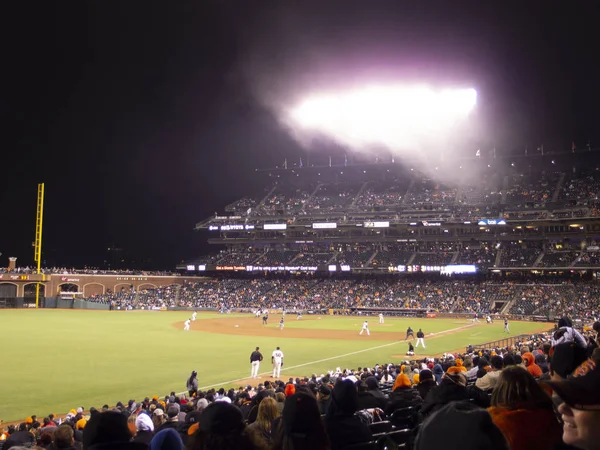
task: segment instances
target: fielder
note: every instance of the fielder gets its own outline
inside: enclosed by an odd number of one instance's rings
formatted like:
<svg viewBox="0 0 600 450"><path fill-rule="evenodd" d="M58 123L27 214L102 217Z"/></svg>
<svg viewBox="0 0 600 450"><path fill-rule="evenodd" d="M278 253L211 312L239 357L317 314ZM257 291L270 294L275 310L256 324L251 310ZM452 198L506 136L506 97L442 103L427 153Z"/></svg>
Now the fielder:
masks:
<svg viewBox="0 0 600 450"><path fill-rule="evenodd" d="M368 326L368 322L366 321L364 321L361 331L360 331L359 335L362 335L366 330L366 334L369 335L370 335L370 332Z"/></svg>
<svg viewBox="0 0 600 450"><path fill-rule="evenodd" d="M413 340L415 338L414 333L414 332L410 326L409 326L406 332L406 335L405 340L407 340L410 336Z"/></svg>
<svg viewBox="0 0 600 450"><path fill-rule="evenodd" d="M192 321L196 321L197 312L195 310L192 315L191 321L192 319Z"/></svg>
<svg viewBox="0 0 600 450"><path fill-rule="evenodd" d="M259 368L260 363L263 359L263 357L259 350L259 346L258 348L257 346L255 351L251 353L250 357L251 369L251 378L255 378L254 379L258 378Z"/></svg>
<svg viewBox="0 0 600 450"><path fill-rule="evenodd" d="M279 325L279 329L282 330L283 330L284 326L284 320L283 316L280 320Z"/></svg>
<svg viewBox="0 0 600 450"><path fill-rule="evenodd" d="M380 324L384 324L384 318L383 313L379 313L379 322Z"/></svg>
<svg viewBox="0 0 600 450"><path fill-rule="evenodd" d="M417 333L417 341L415 347L418 347L420 342L422 344L423 348L426 348L424 341L424 334L421 327Z"/></svg>
<svg viewBox="0 0 600 450"><path fill-rule="evenodd" d="M279 378L280 376L281 367L283 366L283 361L284 355L282 351L281 352L280 347L277 347L275 351L273 351L272 355L273 373L272 377L275 378Z"/></svg>
<svg viewBox="0 0 600 450"><path fill-rule="evenodd" d="M486 318L486 323L489 324L493 324L493 320L491 316L489 315L487 315Z"/></svg>
<svg viewBox="0 0 600 450"><path fill-rule="evenodd" d="M184 322L184 331L189 331L190 327L191 319L189 319Z"/></svg>
<svg viewBox="0 0 600 450"><path fill-rule="evenodd" d="M510 333L509 325L508 320L506 317L504 320L504 328L503 332Z"/></svg>
<svg viewBox="0 0 600 450"><path fill-rule="evenodd" d="M302 313L300 310L297 314L297 320L301 320L302 318Z"/></svg>
<svg viewBox="0 0 600 450"><path fill-rule="evenodd" d="M475 312L472 320L473 323L477 322L479 323L480 321L478 317L478 314L476 313Z"/></svg>
<svg viewBox="0 0 600 450"><path fill-rule="evenodd" d="M268 314L264 314L262 318L262 323L263 325L267 325L268 319Z"/></svg>

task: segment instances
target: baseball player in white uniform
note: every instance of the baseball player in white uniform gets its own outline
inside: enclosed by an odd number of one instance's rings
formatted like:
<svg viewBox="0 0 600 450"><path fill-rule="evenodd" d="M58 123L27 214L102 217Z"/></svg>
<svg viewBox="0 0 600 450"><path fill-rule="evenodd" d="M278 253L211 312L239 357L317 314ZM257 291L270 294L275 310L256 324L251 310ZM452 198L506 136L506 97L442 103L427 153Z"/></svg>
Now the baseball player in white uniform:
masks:
<svg viewBox="0 0 600 450"><path fill-rule="evenodd" d="M280 349L280 347L277 347L275 351L273 351L272 356L273 372L272 377L275 378L279 378L280 376L281 366L282 368L284 355L283 353Z"/></svg>
<svg viewBox="0 0 600 450"><path fill-rule="evenodd" d="M192 315L191 321L192 319L192 321L196 321L197 312L195 310Z"/></svg>
<svg viewBox="0 0 600 450"><path fill-rule="evenodd" d="M384 318L383 313L379 313L379 322L380 324L384 324Z"/></svg>
<svg viewBox="0 0 600 450"><path fill-rule="evenodd" d="M362 328L359 334L360 335L362 335L365 330L368 336L369 334L370 336L370 332L368 328L368 322L366 321L363 322Z"/></svg>
<svg viewBox="0 0 600 450"><path fill-rule="evenodd" d="M189 331L190 327L191 319L187 319L184 323L184 331Z"/></svg>

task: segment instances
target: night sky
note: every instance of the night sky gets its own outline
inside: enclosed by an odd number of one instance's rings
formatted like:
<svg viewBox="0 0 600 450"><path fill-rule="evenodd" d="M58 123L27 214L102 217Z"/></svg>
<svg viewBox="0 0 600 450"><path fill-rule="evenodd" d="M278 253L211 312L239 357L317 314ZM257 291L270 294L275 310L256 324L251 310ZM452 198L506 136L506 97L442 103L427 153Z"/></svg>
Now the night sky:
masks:
<svg viewBox="0 0 600 450"><path fill-rule="evenodd" d="M569 150L573 140L580 146L600 147L600 41L597 28L600 18L600 3L591 1L561 2L490 2L318 1L251 1L205 0L184 2L88 1L11 2L3 8L1 128L0 264L7 264L6 256L17 256L21 265L32 264L37 182L46 182L44 259L49 266L102 266L107 247L117 246L125 249L130 266L172 269L177 262L207 252L206 235L192 232L194 224L251 190L260 192L262 185L253 168L280 165L285 157L295 161L305 152L276 119L277 106L284 98L297 96L307 89L363 80L412 80L467 85L478 90L478 112L482 126L472 148L496 146L500 153L543 144L546 149Z"/></svg>

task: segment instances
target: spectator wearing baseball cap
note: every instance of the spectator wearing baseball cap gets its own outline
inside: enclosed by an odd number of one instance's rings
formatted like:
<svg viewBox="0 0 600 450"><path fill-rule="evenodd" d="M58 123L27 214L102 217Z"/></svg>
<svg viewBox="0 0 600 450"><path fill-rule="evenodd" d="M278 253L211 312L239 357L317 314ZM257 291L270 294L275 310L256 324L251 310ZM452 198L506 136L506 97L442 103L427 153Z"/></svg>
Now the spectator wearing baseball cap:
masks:
<svg viewBox="0 0 600 450"><path fill-rule="evenodd" d="M583 450L589 450L598 449L600 444L600 396L600 362L596 359L588 359L574 371L573 375L562 381L552 381L546 382L560 398L562 402L558 409L563 421L563 440L566 444L574 446Z"/></svg>
<svg viewBox="0 0 600 450"><path fill-rule="evenodd" d="M496 386L492 394L489 411L495 424L499 427L509 444L511 450L529 450L533 448L547 449L554 448L561 443L561 430L550 398L527 371L522 366L510 366L499 373ZM522 424L528 424L526 432L522 429Z"/></svg>
<svg viewBox="0 0 600 450"><path fill-rule="evenodd" d="M550 349L550 381L560 381L565 379L574 372L576 368L580 366L587 358L587 353L586 349L573 342L569 342L556 345Z"/></svg>

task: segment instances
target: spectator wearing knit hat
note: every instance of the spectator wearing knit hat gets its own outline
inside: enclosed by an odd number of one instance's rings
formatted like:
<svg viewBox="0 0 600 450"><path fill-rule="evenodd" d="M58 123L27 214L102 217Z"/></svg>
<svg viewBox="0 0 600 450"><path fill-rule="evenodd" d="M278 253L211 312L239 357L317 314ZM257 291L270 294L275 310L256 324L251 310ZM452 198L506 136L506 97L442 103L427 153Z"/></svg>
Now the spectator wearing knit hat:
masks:
<svg viewBox="0 0 600 450"><path fill-rule="evenodd" d="M148 448L145 444L134 442L130 442L132 436L128 428L127 419L122 413L114 411L107 411L102 413L93 415L88 422L83 433L83 450L143 450Z"/></svg>
<svg viewBox="0 0 600 450"><path fill-rule="evenodd" d="M425 416L434 412L451 402L460 401L473 401L480 406L486 407L490 404L487 396L484 392L477 389L466 389L467 382L465 374L460 367L451 366L443 376L440 385L430 390L423 402L420 412Z"/></svg>
<svg viewBox="0 0 600 450"><path fill-rule="evenodd" d="M407 407L419 407L422 403L422 399L419 394L418 390L412 388L411 382L408 376L404 373L400 373L396 379L384 411L387 415L392 414L395 410Z"/></svg>
<svg viewBox="0 0 600 450"><path fill-rule="evenodd" d="M275 432L275 440L271 450L282 450L286 449L303 450L327 450L331 449L329 439L322 422L316 400L312 395L304 392L300 392L286 398L282 419L279 424L278 430Z"/></svg>
<svg viewBox="0 0 600 450"><path fill-rule="evenodd" d="M387 400L383 392L379 388L379 384L375 376L368 376L365 381L367 385L368 391L378 402L377 407L384 409Z"/></svg>
<svg viewBox="0 0 600 450"><path fill-rule="evenodd" d="M368 441L372 438L372 434L367 425L360 420L355 414L358 407L358 397L355 385L349 380L338 380L333 388L332 397L332 401L328 409L325 419L325 427L329 436L332 450L341 450L347 446L358 443ZM284 409L284 417L286 413L287 403Z"/></svg>
<svg viewBox="0 0 600 450"><path fill-rule="evenodd" d="M415 450L443 449L448 450L508 450L508 445L500 430L492 421L490 415L485 410L466 402L455 402L443 406L435 413L429 416L421 426L414 445Z"/></svg>
<svg viewBox="0 0 600 450"><path fill-rule="evenodd" d="M561 443L561 428L556 417L551 399L524 368L517 366L512 366L501 371L492 395L489 411L495 424L499 427L510 445L511 450L529 450L533 448L542 448L547 449L554 448ZM521 427L525 422L528 426L527 432L523 432Z"/></svg>
<svg viewBox="0 0 600 450"><path fill-rule="evenodd" d="M144 413L140 413L136 418L135 423L136 429L136 433L133 439L134 442L140 442L149 445L154 435L154 425L150 417Z"/></svg>
<svg viewBox="0 0 600 450"><path fill-rule="evenodd" d="M429 391L437 385L434 379L433 374L429 369L425 369L420 371L419 376L419 382L417 386L417 390L419 394L422 399L426 398Z"/></svg>
<svg viewBox="0 0 600 450"><path fill-rule="evenodd" d="M241 450L260 450L266 448L260 439L253 433L248 431L240 411L237 407L231 404L223 402L217 402L209 405L202 414L198 429L191 437L187 446L188 450L228 450L232 449Z"/></svg>

